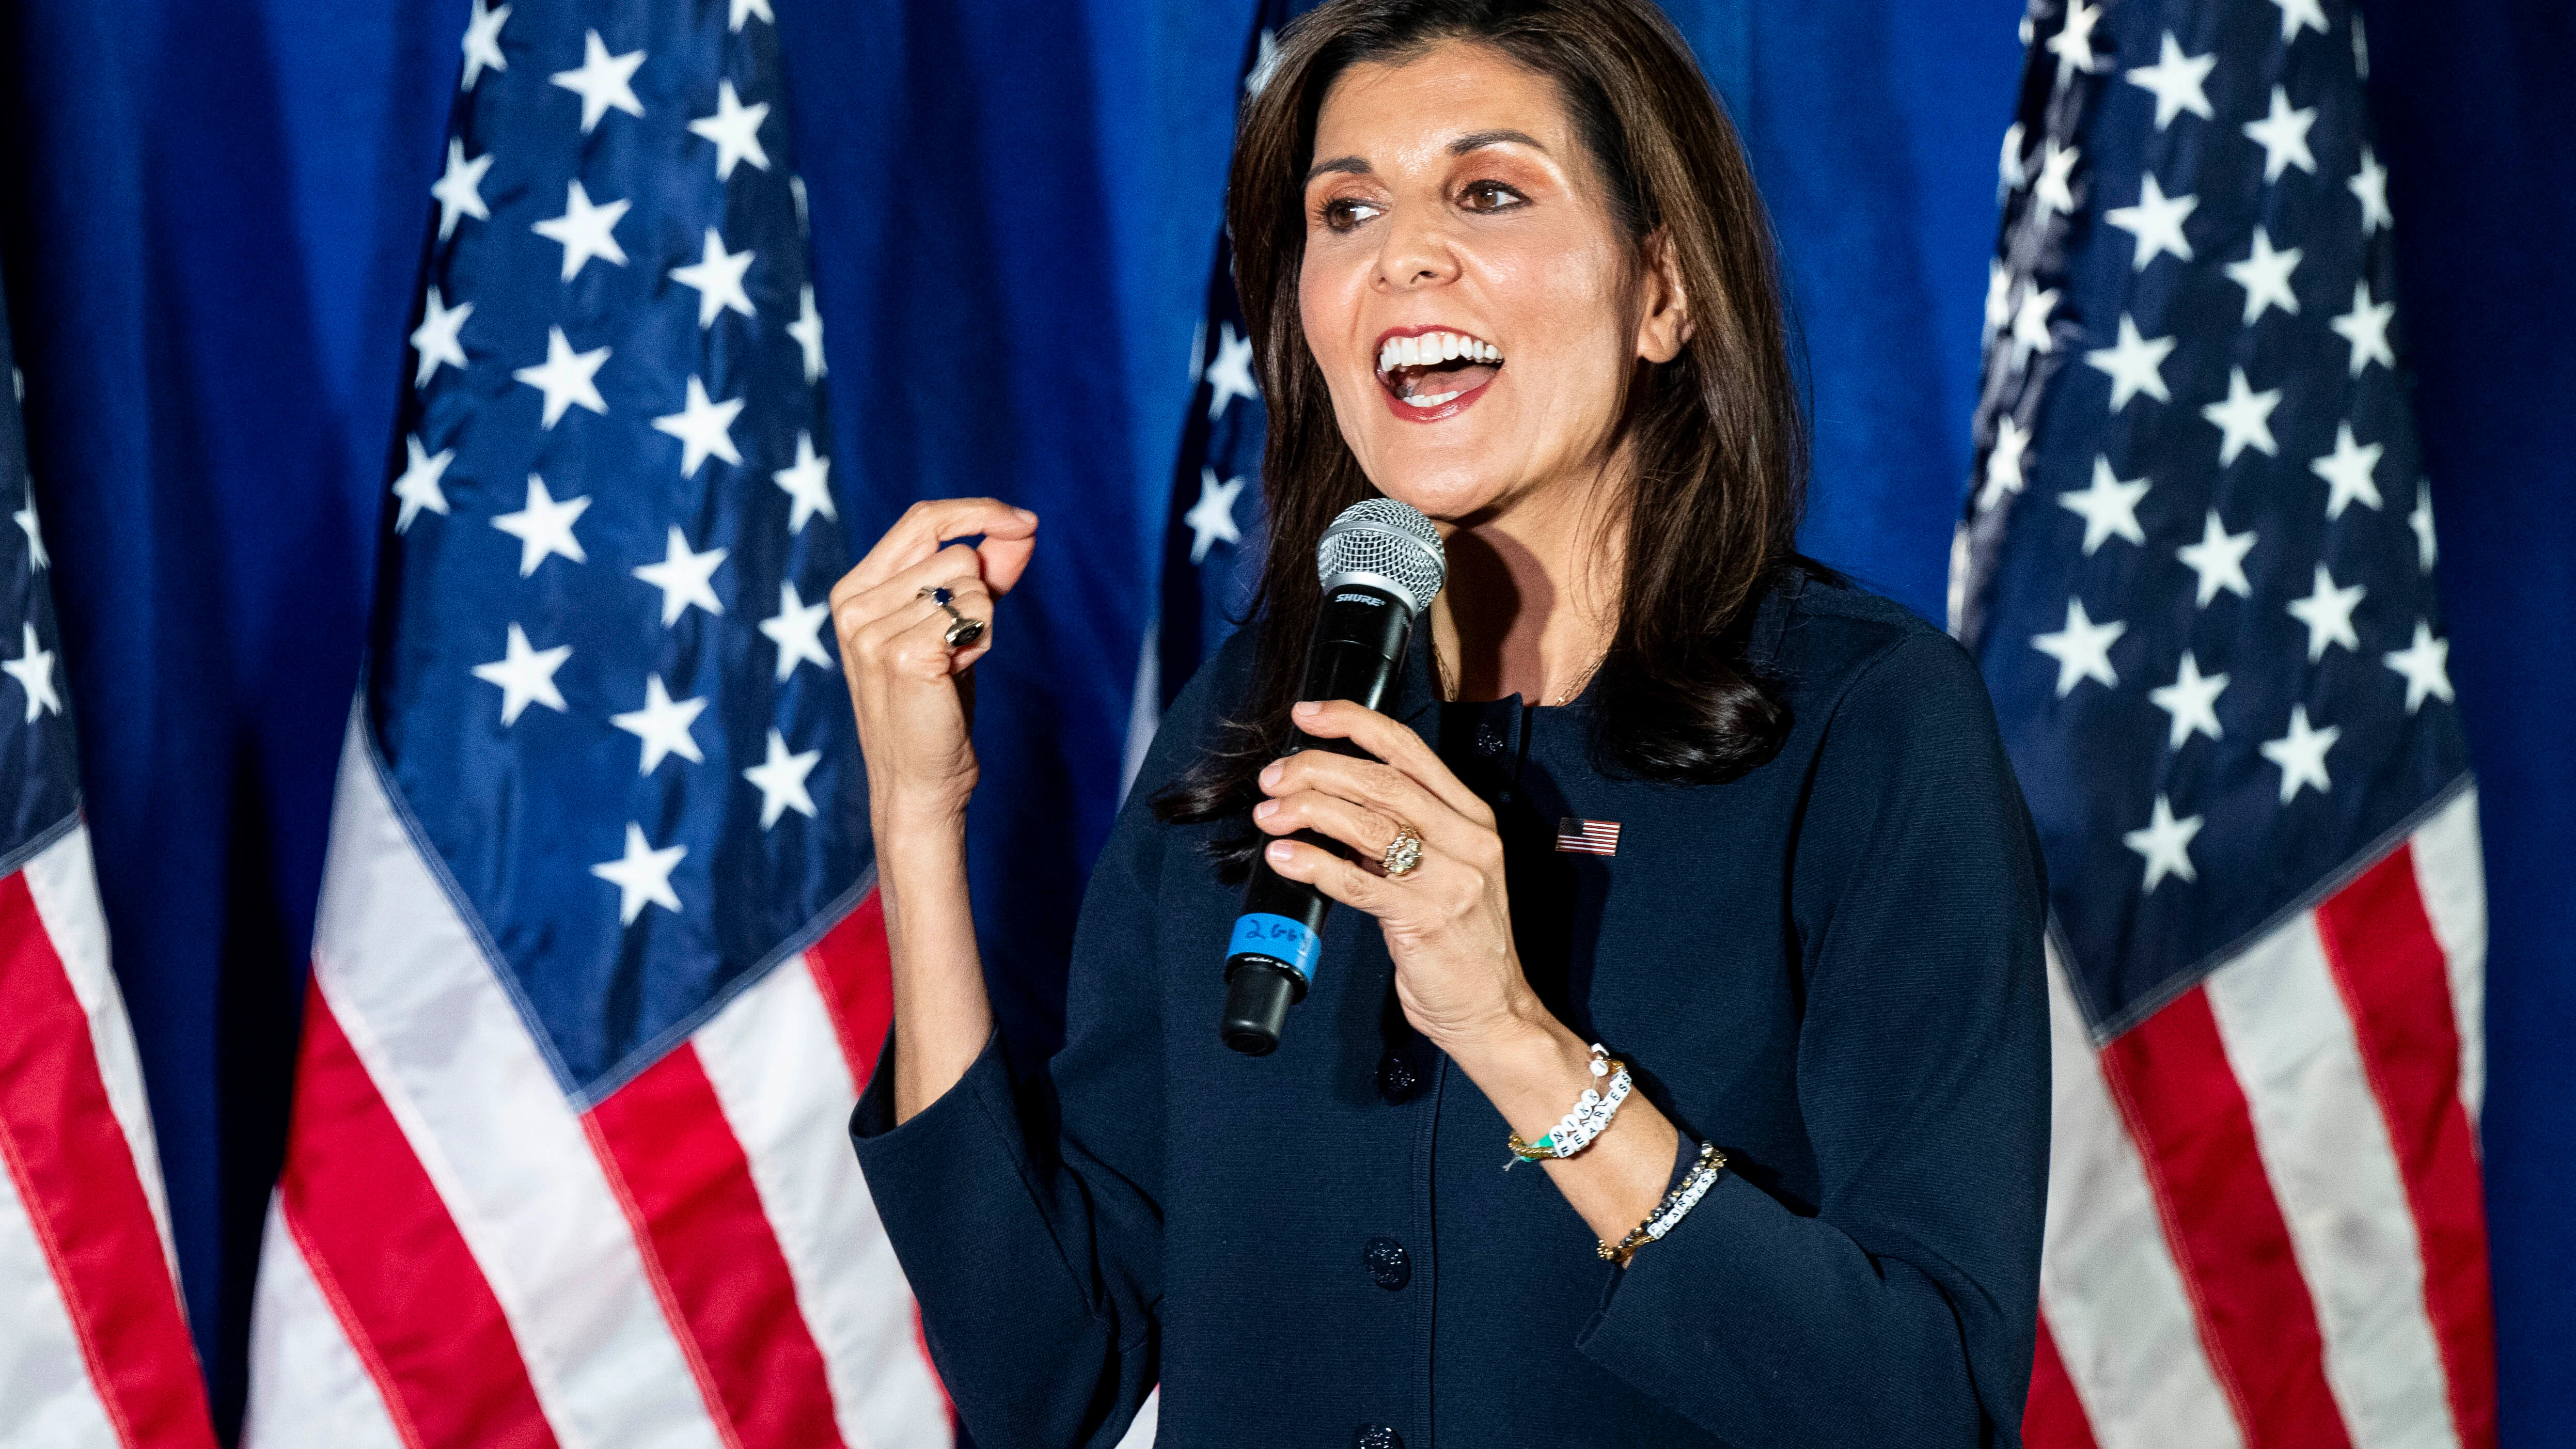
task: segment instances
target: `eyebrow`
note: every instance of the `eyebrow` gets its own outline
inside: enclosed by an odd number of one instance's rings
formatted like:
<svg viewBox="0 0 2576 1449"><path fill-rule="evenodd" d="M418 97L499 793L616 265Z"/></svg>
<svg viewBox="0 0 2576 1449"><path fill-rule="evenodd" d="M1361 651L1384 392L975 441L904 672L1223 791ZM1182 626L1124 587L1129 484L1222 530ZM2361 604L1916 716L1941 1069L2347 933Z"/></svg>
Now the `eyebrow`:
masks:
<svg viewBox="0 0 2576 1449"><path fill-rule="evenodd" d="M1453 157L1498 144L1513 143L1525 145L1545 153L1547 148L1527 133L1511 129L1497 129L1471 133L1455 140L1446 148ZM1318 176L1330 173L1362 175L1374 174L1372 166L1362 157L1349 155L1318 163L1310 169L1305 179L1309 184Z"/></svg>
<svg viewBox="0 0 2576 1449"><path fill-rule="evenodd" d="M1519 143L1545 153L1547 148L1527 133L1510 129L1497 129L1471 133L1452 142L1447 149L1451 155L1461 155L1496 144Z"/></svg>

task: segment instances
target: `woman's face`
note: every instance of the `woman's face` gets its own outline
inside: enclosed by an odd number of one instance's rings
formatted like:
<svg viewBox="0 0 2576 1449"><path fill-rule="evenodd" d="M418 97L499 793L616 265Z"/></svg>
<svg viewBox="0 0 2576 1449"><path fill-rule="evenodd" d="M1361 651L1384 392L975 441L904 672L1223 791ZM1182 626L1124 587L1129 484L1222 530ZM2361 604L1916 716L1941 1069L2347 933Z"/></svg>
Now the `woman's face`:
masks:
<svg viewBox="0 0 2576 1449"><path fill-rule="evenodd" d="M1299 287L1304 335L1328 385L1342 433L1374 485L1440 520L1461 521L1507 509L1549 485L1597 470L1611 445L1625 381L1638 360L1669 361L1687 333L1678 295L1662 268L1649 266L1612 218L1600 181L1554 83L1482 44L1452 41L1402 65L1364 64L1348 69L1325 94L1305 196L1306 244Z"/></svg>

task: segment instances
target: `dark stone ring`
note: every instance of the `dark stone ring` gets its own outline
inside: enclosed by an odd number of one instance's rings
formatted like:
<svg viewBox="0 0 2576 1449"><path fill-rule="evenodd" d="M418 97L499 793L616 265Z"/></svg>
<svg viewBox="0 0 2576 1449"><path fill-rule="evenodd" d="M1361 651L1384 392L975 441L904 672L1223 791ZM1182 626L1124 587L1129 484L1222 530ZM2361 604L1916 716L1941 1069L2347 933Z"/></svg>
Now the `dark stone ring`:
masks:
<svg viewBox="0 0 2576 1449"><path fill-rule="evenodd" d="M968 647L980 639L986 629L986 622L962 615L954 606L954 593L944 586L930 586L919 590L919 596L927 599L948 614L951 621L944 633L944 640L951 649Z"/></svg>

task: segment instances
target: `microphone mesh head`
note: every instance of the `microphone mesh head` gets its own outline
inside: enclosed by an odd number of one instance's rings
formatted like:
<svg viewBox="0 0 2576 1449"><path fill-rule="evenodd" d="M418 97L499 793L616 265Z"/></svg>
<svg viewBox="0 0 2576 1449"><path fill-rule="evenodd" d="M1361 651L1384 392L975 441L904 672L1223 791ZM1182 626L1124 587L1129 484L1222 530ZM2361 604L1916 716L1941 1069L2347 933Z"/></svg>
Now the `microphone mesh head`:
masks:
<svg viewBox="0 0 2576 1449"><path fill-rule="evenodd" d="M1431 521L1415 508L1387 497L1365 499L1342 512L1326 529L1318 546L1318 573L1326 590L1348 583L1368 583L1387 588L1406 597L1418 615L1445 583L1446 563L1442 543Z"/></svg>

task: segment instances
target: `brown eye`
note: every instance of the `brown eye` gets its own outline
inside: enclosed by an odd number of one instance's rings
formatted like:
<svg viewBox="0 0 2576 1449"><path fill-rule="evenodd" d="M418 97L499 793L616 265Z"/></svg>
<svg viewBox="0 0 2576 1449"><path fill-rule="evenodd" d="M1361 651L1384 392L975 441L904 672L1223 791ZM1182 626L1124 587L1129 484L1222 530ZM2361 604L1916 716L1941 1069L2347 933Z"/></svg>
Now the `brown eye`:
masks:
<svg viewBox="0 0 2576 1449"><path fill-rule="evenodd" d="M1377 208L1369 203L1351 198L1338 198L1324 204L1319 213L1324 225L1330 230L1338 233L1350 231L1376 213Z"/></svg>
<svg viewBox="0 0 2576 1449"><path fill-rule="evenodd" d="M1471 212L1492 213L1520 204L1526 199L1506 184L1491 180L1481 180L1470 184L1461 192L1461 204Z"/></svg>

